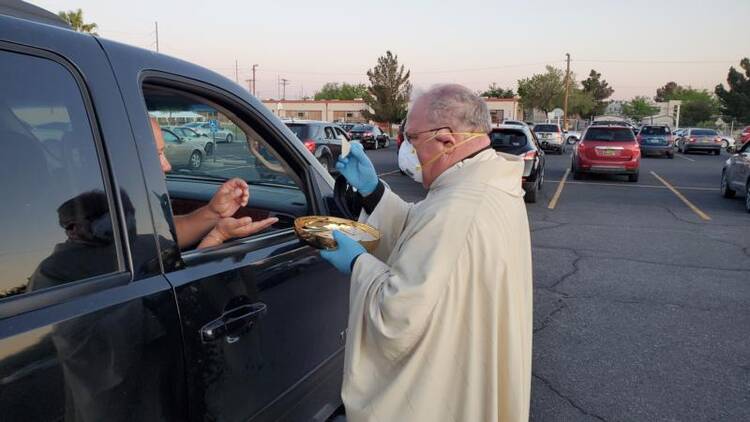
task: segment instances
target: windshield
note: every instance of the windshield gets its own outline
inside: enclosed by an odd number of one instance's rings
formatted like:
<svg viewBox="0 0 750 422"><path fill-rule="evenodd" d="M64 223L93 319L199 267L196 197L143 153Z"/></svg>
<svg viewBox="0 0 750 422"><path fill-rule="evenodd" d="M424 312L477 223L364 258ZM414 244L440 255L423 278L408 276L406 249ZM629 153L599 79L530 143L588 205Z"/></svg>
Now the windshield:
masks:
<svg viewBox="0 0 750 422"><path fill-rule="evenodd" d="M355 125L351 130L351 132L363 132L372 131L373 129L373 127L368 125Z"/></svg>
<svg viewBox="0 0 750 422"><path fill-rule="evenodd" d="M560 132L559 126L558 125L548 124L538 124L533 127L534 132L538 133L543 132L556 132L554 133Z"/></svg>
<svg viewBox="0 0 750 422"><path fill-rule="evenodd" d="M611 127L602 127L604 128L595 127L587 129L584 140L595 141L634 141L635 139L633 132L629 128Z"/></svg>

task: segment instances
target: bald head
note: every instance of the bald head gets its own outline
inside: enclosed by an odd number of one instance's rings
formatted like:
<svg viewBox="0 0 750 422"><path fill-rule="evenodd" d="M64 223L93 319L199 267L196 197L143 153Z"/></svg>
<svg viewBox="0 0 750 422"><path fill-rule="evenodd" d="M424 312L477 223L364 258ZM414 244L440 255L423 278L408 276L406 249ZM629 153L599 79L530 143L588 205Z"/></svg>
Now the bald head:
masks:
<svg viewBox="0 0 750 422"><path fill-rule="evenodd" d="M490 116L488 108L484 100L462 85L454 84L435 85L427 91L416 96L410 109L409 116L414 112L422 113L425 120L434 127L449 126L455 131L475 132L488 133L491 129Z"/></svg>

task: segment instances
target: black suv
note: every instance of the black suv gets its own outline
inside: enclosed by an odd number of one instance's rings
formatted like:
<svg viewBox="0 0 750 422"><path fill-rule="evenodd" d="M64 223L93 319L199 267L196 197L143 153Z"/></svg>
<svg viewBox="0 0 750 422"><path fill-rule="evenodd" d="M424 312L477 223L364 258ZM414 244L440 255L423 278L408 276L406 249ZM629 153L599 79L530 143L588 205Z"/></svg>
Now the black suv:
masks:
<svg viewBox="0 0 750 422"><path fill-rule="evenodd" d="M385 133L376 125L365 124L361 124L353 127L349 132L352 140L356 140L360 142L366 150L368 148L377 149L380 147L387 148L390 144L390 137Z"/></svg>
<svg viewBox="0 0 750 422"><path fill-rule="evenodd" d="M522 185L525 192L525 201L529 203L533 203L537 201L538 192L542 189L544 180L545 168L545 155L534 132L525 125L512 124L503 124L493 128L489 134L491 143L491 147L497 151L509 154L518 155L524 159L524 170L522 178Z"/></svg>
<svg viewBox="0 0 750 422"><path fill-rule="evenodd" d="M348 137L343 129L336 124L317 121L287 121L286 124L309 151L314 154L323 167L331 172L335 172L335 163L341 153L342 143L343 139L348 141Z"/></svg>
<svg viewBox="0 0 750 422"><path fill-rule="evenodd" d="M6 159L0 167L2 186L0 270L0 409L3 421L89 420L124 421L194 421L326 420L339 406L349 289L349 281L294 235L293 219L305 215L350 215L334 205L332 178L285 124L243 88L216 73L178 59L68 30L55 15L21 2L0 4L0 139ZM251 187L250 202L235 216L278 217L280 221L266 231L209 249L178 248L173 216L190 212L207 203L219 186L229 177L243 177ZM163 174L150 122L166 126L181 123L163 115L168 111L193 110L206 119L217 119L239 133L232 144L218 144L198 169L188 167Z"/></svg>

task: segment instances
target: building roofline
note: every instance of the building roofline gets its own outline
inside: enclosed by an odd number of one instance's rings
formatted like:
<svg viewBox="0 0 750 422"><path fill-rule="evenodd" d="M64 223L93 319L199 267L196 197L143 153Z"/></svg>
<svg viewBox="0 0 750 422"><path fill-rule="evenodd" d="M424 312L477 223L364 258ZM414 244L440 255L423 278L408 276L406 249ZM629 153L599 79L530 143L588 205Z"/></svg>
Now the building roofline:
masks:
<svg viewBox="0 0 750 422"><path fill-rule="evenodd" d="M350 100L293 100L283 99L279 100L275 99L263 99L262 102L267 103L293 103L312 104L335 103L350 103L365 104L364 100L360 99Z"/></svg>

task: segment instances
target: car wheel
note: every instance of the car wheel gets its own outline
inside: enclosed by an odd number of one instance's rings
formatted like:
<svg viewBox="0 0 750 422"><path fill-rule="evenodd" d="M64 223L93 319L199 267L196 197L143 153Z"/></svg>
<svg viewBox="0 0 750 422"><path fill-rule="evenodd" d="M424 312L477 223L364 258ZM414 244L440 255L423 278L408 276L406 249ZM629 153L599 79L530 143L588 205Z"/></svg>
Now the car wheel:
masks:
<svg viewBox="0 0 750 422"><path fill-rule="evenodd" d="M668 153L667 156L668 159L674 159L674 153L672 152L670 153Z"/></svg>
<svg viewBox="0 0 750 422"><path fill-rule="evenodd" d="M729 187L729 182L726 173L726 171L723 171L722 174L720 187L720 191L723 197L728 198L732 198L735 196L736 192Z"/></svg>
<svg viewBox="0 0 750 422"><path fill-rule="evenodd" d="M225 139L226 143L232 143L233 141L233 135L231 134L227 134L226 138Z"/></svg>
<svg viewBox="0 0 750 422"><path fill-rule="evenodd" d="M631 182L638 182L639 176L639 174L637 173L633 174L628 175L628 181Z"/></svg>
<svg viewBox="0 0 750 422"><path fill-rule="evenodd" d="M202 156L200 152L196 151L194 151L191 155L189 161L189 165L190 169L195 170L199 169L201 167L202 163Z"/></svg>
<svg viewBox="0 0 750 422"><path fill-rule="evenodd" d="M566 141L568 145L572 145L575 144L576 141L574 137L570 136L572 137L568 137Z"/></svg>
<svg viewBox="0 0 750 422"><path fill-rule="evenodd" d="M727 149L729 146L728 140L724 139L721 144L722 146L722 148Z"/></svg>
<svg viewBox="0 0 750 422"><path fill-rule="evenodd" d="M322 156L321 156L318 160L321 165L328 171L330 172L330 160L328 156L326 155Z"/></svg>

